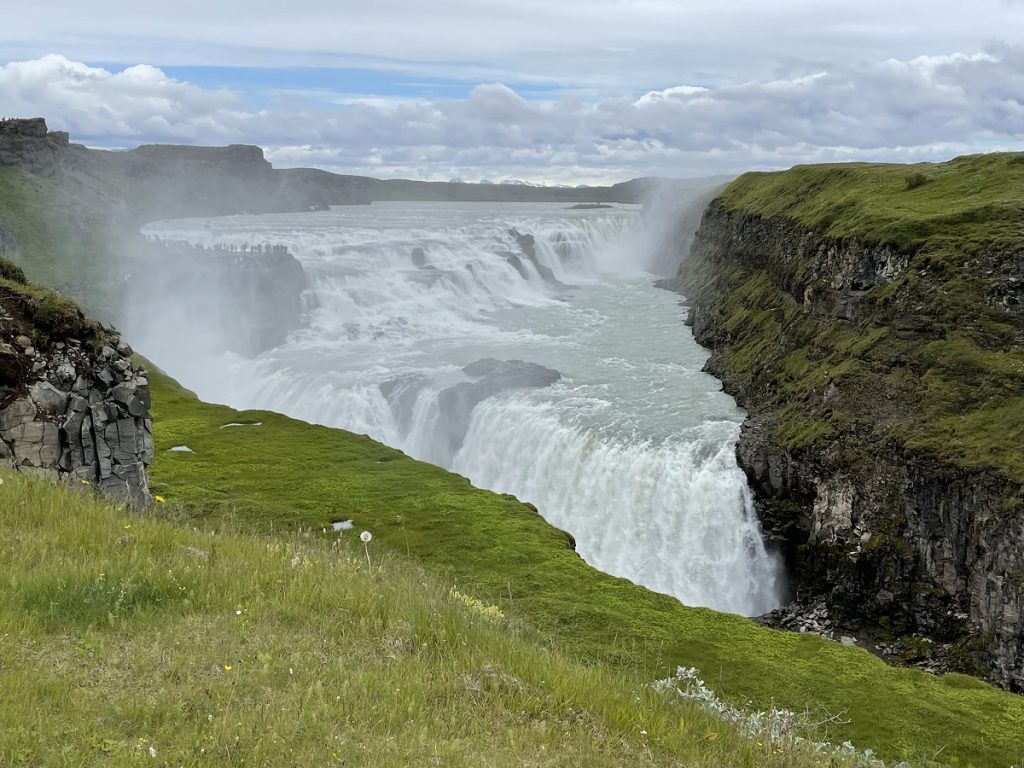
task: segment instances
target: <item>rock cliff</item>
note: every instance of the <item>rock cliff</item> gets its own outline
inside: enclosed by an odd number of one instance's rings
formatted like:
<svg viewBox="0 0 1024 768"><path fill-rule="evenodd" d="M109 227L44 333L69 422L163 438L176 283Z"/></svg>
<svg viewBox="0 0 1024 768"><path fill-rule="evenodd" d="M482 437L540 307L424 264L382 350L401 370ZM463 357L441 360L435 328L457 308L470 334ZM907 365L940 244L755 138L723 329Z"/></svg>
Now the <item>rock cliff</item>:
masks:
<svg viewBox="0 0 1024 768"><path fill-rule="evenodd" d="M0 165L18 165L27 168L36 173L51 174L59 168L70 147L68 134L64 132L49 132L43 118L9 119L0 121Z"/></svg>
<svg viewBox="0 0 1024 768"><path fill-rule="evenodd" d="M991 200L977 200L983 211L950 218L942 208L961 184L977 188L979 175L1023 168L1014 156L991 159L999 168L979 166L970 159L934 169L934 197L919 196L915 209L936 205L935 214L910 223L910 240L854 195L861 185L898 203L910 191L897 170L856 169L853 176L797 169L772 179L744 177L709 205L674 286L685 293L696 340L713 350L707 367L749 412L736 452L760 506L766 532L786 553L796 602L764 619L778 626L854 636L885 656L937 670L952 669L983 675L1002 686L1024 692L1024 487L1018 459L1024 383L1023 329L1018 307L1024 238L1018 228L1024 201L998 201L1017 210L1017 226L1002 228L1003 215ZM793 203L772 200L793 193Z"/></svg>
<svg viewBox="0 0 1024 768"><path fill-rule="evenodd" d="M103 492L143 504L150 500L146 469L153 457L152 424L149 414L150 399L146 370L133 366L130 347L55 293L28 284L18 269L0 259L0 460L22 471L50 472L75 483L92 485Z"/></svg>

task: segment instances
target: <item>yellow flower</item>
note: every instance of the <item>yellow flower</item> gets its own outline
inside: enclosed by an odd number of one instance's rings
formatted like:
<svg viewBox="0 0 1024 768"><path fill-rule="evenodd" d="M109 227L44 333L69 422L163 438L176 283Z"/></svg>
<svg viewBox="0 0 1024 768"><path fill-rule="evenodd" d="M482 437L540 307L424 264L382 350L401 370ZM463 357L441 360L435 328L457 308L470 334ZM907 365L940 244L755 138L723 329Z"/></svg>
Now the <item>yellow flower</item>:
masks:
<svg viewBox="0 0 1024 768"><path fill-rule="evenodd" d="M132 527L130 523L127 523L123 525L123 528L126 529L126 530L131 528Z"/></svg>
<svg viewBox="0 0 1024 768"><path fill-rule="evenodd" d="M229 665L224 665L223 668L226 671L231 671L232 669L232 665L228 664Z"/></svg>
<svg viewBox="0 0 1024 768"><path fill-rule="evenodd" d="M79 482L84 485L90 485L91 483L87 479L83 479Z"/></svg>
<svg viewBox="0 0 1024 768"><path fill-rule="evenodd" d="M164 503L165 501L164 497L163 497L159 495L154 495L154 500L159 503Z"/></svg>

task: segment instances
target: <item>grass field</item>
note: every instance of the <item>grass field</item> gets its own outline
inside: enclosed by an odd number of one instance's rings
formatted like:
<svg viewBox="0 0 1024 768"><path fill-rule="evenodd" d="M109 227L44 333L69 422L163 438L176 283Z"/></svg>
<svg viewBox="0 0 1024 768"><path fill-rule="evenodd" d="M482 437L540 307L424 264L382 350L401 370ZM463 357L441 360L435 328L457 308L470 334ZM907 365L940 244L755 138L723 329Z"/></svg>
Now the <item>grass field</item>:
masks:
<svg viewBox="0 0 1024 768"><path fill-rule="evenodd" d="M242 412L201 402L167 378L154 373L154 414L158 456L152 468L153 491L214 523L225 518L247 531L317 530L346 518L374 534L374 545L420 562L431 574L499 609L510 619L528 626L547 647L584 664L606 664L638 681L663 678L679 665L698 667L712 688L735 702L843 715L846 724L832 726L827 737L833 741L852 740L859 748L872 748L887 759L908 758L919 764L935 756L952 765L1024 765L1024 700L959 674L936 678L915 670L889 667L867 652L810 636L774 632L741 618L693 608L591 569L569 547L565 536L520 502L472 487L464 478L413 460L366 437L311 425L268 412ZM187 445L194 453L167 451L175 445ZM236 422L262 425L221 428Z"/></svg>
<svg viewBox="0 0 1024 768"><path fill-rule="evenodd" d="M254 534L224 523L197 526L130 511L26 477L0 474L0 563L5 577L0 603L0 764L6 766L111 766L506 766L844 766L847 759L825 759L798 744L748 738L669 691L657 691L632 670L580 663L537 642L528 626L460 593L411 560L372 542L370 564L353 537L302 533Z"/></svg>

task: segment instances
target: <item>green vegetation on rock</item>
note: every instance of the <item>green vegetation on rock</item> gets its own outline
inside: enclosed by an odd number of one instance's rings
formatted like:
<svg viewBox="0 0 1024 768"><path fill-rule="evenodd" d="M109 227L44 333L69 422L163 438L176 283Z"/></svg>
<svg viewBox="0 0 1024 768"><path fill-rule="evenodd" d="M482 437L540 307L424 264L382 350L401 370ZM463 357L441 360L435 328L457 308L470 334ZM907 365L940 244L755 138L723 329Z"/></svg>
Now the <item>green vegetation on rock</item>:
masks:
<svg viewBox="0 0 1024 768"><path fill-rule="evenodd" d="M570 549L565 534L549 526L533 509L510 498L474 488L464 478L413 460L364 436L307 424L270 412L242 412L202 402L164 376L152 374L157 455L151 474L153 492L211 526L226 520L246 531L330 530L331 522L352 519L356 531L367 529L374 533L374 544L422 563L436 577L498 609L512 622L529 628L548 648L586 666L608 665L635 681L662 679L679 665L698 667L714 689L736 703L841 714L848 723L831 726L827 737L834 742L848 739L889 759L910 758L922 763L936 755L954 765L1010 764L1024 756L1024 700L958 674L937 678L918 671L889 667L865 651L814 637L770 631L742 618L680 605L677 601L593 570ZM169 448L185 445L193 452L169 452Z"/></svg>
<svg viewBox="0 0 1024 768"><path fill-rule="evenodd" d="M85 316L76 304L55 291L27 281L20 267L0 256L0 297L7 312L11 313L8 319L12 324L10 332L25 335L36 345L44 345L53 340L63 340L69 337L93 344L98 343L103 335L102 327L99 323Z"/></svg>
<svg viewBox="0 0 1024 768"><path fill-rule="evenodd" d="M728 186L721 196L729 207L765 217L783 216L832 238L856 237L866 242L891 244L905 250L916 250L928 246L931 251L945 250L953 258L1020 243L1024 235L1024 153L995 153L961 157L947 163L910 165L861 163L797 166L785 172L745 174Z"/></svg>
<svg viewBox="0 0 1024 768"><path fill-rule="evenodd" d="M681 267L688 293L709 301L729 334L722 351L736 392L758 392L758 404L777 411L775 439L782 448L793 451L842 434L856 434L860 445L889 440L965 469L994 471L1017 483L1024 478L1024 313L1019 302L1024 228L1024 153L962 157L947 163L910 166L865 164L800 166L781 173L748 173L731 184L714 204L724 217L744 217L792 234L788 243L744 243L736 262L722 265L697 252ZM856 306L852 319L839 316L819 297L835 297L837 273L816 248L799 245L805 232L814 233L823 249L886 249L907 261L906 268L869 286L862 296L851 290ZM853 451L850 461L863 459L862 452Z"/></svg>

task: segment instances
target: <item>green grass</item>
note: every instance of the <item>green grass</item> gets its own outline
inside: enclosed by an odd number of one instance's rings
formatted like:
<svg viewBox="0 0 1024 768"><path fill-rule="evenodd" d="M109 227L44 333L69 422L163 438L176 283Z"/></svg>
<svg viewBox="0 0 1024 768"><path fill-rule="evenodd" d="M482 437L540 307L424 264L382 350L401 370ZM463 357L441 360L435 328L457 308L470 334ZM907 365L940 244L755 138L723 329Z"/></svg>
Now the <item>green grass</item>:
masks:
<svg viewBox="0 0 1024 768"><path fill-rule="evenodd" d="M11 263L0 257L0 297L4 302L5 311L12 313L11 331L28 336L38 345L73 338L95 345L105 336L99 323L84 315L77 305L53 290L20 280L14 271L6 268ZM10 274L13 279L9 279L1 273Z"/></svg>
<svg viewBox="0 0 1024 768"><path fill-rule="evenodd" d="M119 279L112 276L111 271L118 262L112 255L112 245L122 240L107 226L107 215L94 207L96 193L87 189L63 188L59 180L34 178L15 166L1 166L0 171L0 230L14 235L17 247L2 255L19 266L30 280L58 289L94 310L107 311L113 304L112 293L121 288Z"/></svg>
<svg viewBox="0 0 1024 768"><path fill-rule="evenodd" d="M969 471L993 472L1019 485L1024 477L1024 327L1023 319L989 304L990 292L1014 275L1024 241L1024 154L998 153L914 166L861 164L800 166L784 172L744 174L726 189L717 202L732 216L749 216L815 232L823 242L842 245L849 240L892 246L909 256L909 267L890 281L874 286L860 301L861 315L852 323L803 311L804 290L830 296L830 279L813 249L770 256L754 242L734 245L727 264L696 252L681 267L690 294L714 310L728 338L721 351L735 381L759 405L777 413L775 441L790 452L847 436L849 445L865 450L848 452L852 461L863 461L878 443L890 442ZM895 333L893 327L908 319L924 331L918 336Z"/></svg>
<svg viewBox="0 0 1024 768"><path fill-rule="evenodd" d="M832 728L828 737L874 749L885 758L922 760L937 755L952 765L1007 765L1024 762L1024 700L964 676L933 677L919 671L889 667L869 653L815 637L771 631L742 618L694 608L591 569L568 547L566 537L519 501L474 488L463 478L414 460L362 436L311 425L268 412L238 412L226 407L203 403L168 378L152 374L157 458L152 468L153 491L212 524L224 519L252 532L318 530L336 520L353 519L357 530L372 530L375 548L416 560L436 578L497 607L514 623L527 626L548 648L580 664L608 665L634 680L661 679L678 665L699 667L712 687L735 702L842 713L849 723ZM220 428L231 422L262 422L261 426ZM169 447L185 444L195 453L171 453Z"/></svg>
<svg viewBox="0 0 1024 768"><path fill-rule="evenodd" d="M1001 244L1019 242L1024 235L1024 153L995 153L957 158L949 163L908 165L890 164L846 164L799 166L781 173L746 173L730 185L721 196L730 206L766 217L785 216L834 238L856 237L868 242L891 243L903 249L916 249L928 244L937 245L946 237L954 239L949 245L966 254Z"/></svg>
<svg viewBox="0 0 1024 768"><path fill-rule="evenodd" d="M843 766L847 761L823 758L798 745L753 741L694 705L654 690L633 670L581 663L537 643L529 628L489 606L461 596L433 573L373 541L370 565L353 537L304 532L254 534L221 521L202 526L137 514L79 492L8 473L0 475L0 560L4 582L0 605L0 763L6 766L246 765L251 766L621 766Z"/></svg>
<svg viewBox="0 0 1024 768"><path fill-rule="evenodd" d="M67 273L67 265L62 263L60 251L54 247L50 234L50 228L45 219L47 206L40 188L22 171L15 167L5 166L0 168L0 229L16 236L17 247L5 255L24 269L30 278L51 285L62 282Z"/></svg>

